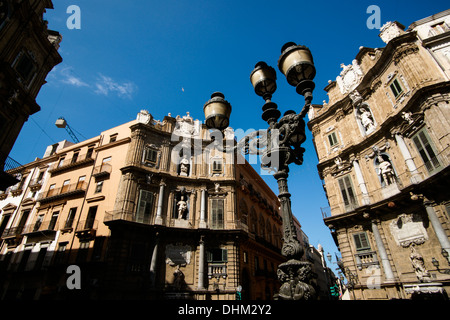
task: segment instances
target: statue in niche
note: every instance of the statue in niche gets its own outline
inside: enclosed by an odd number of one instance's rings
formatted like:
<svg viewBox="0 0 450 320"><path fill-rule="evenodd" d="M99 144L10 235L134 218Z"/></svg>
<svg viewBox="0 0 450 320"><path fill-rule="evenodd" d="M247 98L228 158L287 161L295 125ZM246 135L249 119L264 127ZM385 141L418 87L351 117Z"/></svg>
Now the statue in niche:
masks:
<svg viewBox="0 0 450 320"><path fill-rule="evenodd" d="M175 289L179 291L183 289L185 282L185 277L183 272L181 271L179 266L177 264L177 266L173 274L174 276L174 280L173 285Z"/></svg>
<svg viewBox="0 0 450 320"><path fill-rule="evenodd" d="M187 203L185 200L185 195L181 195L181 198L177 203L178 219L183 219L183 220L187 219L188 208Z"/></svg>
<svg viewBox="0 0 450 320"><path fill-rule="evenodd" d="M430 282L431 280L430 274L428 270L425 267L423 258L415 249L413 244L411 247L411 252L410 256L411 262L417 277L420 281L425 282Z"/></svg>
<svg viewBox="0 0 450 320"><path fill-rule="evenodd" d="M395 177L395 173L394 171L391 163L381 155L380 155L376 158L378 159L379 167L379 174L381 177L381 181L384 181L386 185L394 184L396 181Z"/></svg>
<svg viewBox="0 0 450 320"><path fill-rule="evenodd" d="M180 164L180 175L185 176L189 176L189 171L190 167L189 160L188 160L186 155L181 159Z"/></svg>
<svg viewBox="0 0 450 320"><path fill-rule="evenodd" d="M367 134L373 131L375 128L374 120L372 115L368 107L363 106L359 108L357 116L365 130L366 135Z"/></svg>

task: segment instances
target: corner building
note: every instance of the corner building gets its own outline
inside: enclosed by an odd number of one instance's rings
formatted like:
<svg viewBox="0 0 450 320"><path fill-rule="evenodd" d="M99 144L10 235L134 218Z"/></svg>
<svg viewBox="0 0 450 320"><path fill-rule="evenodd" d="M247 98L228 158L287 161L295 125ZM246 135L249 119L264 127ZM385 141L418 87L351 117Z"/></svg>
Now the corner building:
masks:
<svg viewBox="0 0 450 320"><path fill-rule="evenodd" d="M4 172L19 165L8 156L24 124L30 116L39 111L40 107L36 102L36 98L41 88L46 82L46 77L53 67L63 61L58 51L62 37L58 32L47 29L47 21L43 20L43 16L46 9L53 9L52 0L26 0L22 1L0 0L0 7L0 189L4 189L18 182L14 177Z"/></svg>
<svg viewBox="0 0 450 320"><path fill-rule="evenodd" d="M48 147L44 157L14 170L10 174L21 174L21 181L3 192L0 198L1 220L0 299L56 299L73 298L106 299L193 299L235 300L239 289L243 299L272 299L279 286L276 274L276 267L285 260L281 253L281 221L278 198L249 164L235 152L225 152L211 140L210 133L198 120L193 120L189 115L173 117L167 115L162 121L156 120L146 111L141 111L135 120L105 131L98 136L75 144L65 141ZM70 290L67 285L68 276L67 267L71 265L79 266L81 272L80 289ZM226 130L225 141L232 146L235 142L233 133Z"/></svg>
<svg viewBox="0 0 450 320"><path fill-rule="evenodd" d="M449 76L450 64L450 10L414 22L407 30L399 22L389 22L382 27L380 36L387 46L376 49L361 47L351 65L343 65L341 74L325 88L330 102L312 108L308 125L312 131L319 160L318 171L323 182L330 207L323 212L325 224L329 227L342 256L340 267L348 279L352 279L349 289L353 299L447 299L450 286L449 264L450 242L449 168L450 90Z"/></svg>

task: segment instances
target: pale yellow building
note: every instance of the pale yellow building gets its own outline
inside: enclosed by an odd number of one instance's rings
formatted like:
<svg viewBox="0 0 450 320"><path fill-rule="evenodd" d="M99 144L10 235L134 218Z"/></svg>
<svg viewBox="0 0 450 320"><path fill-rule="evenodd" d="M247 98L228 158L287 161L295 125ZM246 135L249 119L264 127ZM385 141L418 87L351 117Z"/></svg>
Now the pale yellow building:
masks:
<svg viewBox="0 0 450 320"><path fill-rule="evenodd" d="M284 259L280 252L281 244L281 223L278 198L252 167L237 152L224 152L213 143L206 127L189 116L165 117L162 121L156 120L146 111L141 111L135 120L105 131L98 136L75 144L66 141L48 147L43 157L12 172L21 175L21 182L2 193L0 200L0 223L2 235L0 266L0 299L49 299L68 298L113 299L236 299L238 291L244 299L272 299L279 286L275 270ZM70 290L67 285L69 265L79 266L81 273L81 289ZM229 130L225 139L231 147L235 144L234 137Z"/></svg>
<svg viewBox="0 0 450 320"><path fill-rule="evenodd" d="M329 227L342 255L341 267L350 283L351 297L357 299L403 299L446 298L450 288L449 259L450 212L449 181L450 84L449 79L450 11L448 10L413 23L407 30L398 22L389 22L382 27L380 37L387 45L383 48L361 48L351 64L343 65L341 74L325 88L330 101L312 108L308 125L312 131L319 160L318 168L330 206L328 215L324 219L325 224Z"/></svg>

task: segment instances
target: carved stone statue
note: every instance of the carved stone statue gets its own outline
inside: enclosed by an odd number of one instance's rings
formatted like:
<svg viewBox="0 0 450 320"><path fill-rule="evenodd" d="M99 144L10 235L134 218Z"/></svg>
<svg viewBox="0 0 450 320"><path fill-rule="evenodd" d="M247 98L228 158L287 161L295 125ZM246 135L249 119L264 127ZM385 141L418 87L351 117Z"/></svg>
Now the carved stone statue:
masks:
<svg viewBox="0 0 450 320"><path fill-rule="evenodd" d="M371 132L375 129L374 121L371 113L368 108L362 107L359 110L358 118L359 118L365 130L366 134L370 133Z"/></svg>
<svg viewBox="0 0 450 320"><path fill-rule="evenodd" d="M187 210L188 212L187 202L184 200L186 196L182 195L180 201L177 202L178 219L186 219L187 217Z"/></svg>
<svg viewBox="0 0 450 320"><path fill-rule="evenodd" d="M431 281L431 277L427 269L425 268L424 261L423 257L415 250L414 246L411 246L411 251L410 258L415 272L418 279L423 282L429 282Z"/></svg>
<svg viewBox="0 0 450 320"><path fill-rule="evenodd" d="M176 268L176 269L173 274L174 276L174 280L173 285L175 289L176 290L180 291L183 287L185 282L184 280L185 278L184 274L180 269L178 265Z"/></svg>
<svg viewBox="0 0 450 320"><path fill-rule="evenodd" d="M402 112L401 115L404 120L408 122L408 124L412 124L413 122L412 116L411 112Z"/></svg>
<svg viewBox="0 0 450 320"><path fill-rule="evenodd" d="M380 173L378 173L382 176L382 180L388 185L395 183L395 174L391 164L388 160L385 160L382 156L378 156L379 165Z"/></svg>
<svg viewBox="0 0 450 320"><path fill-rule="evenodd" d="M183 157L180 162L180 175L184 176L188 176L189 174L189 170L190 166L189 161L187 158L187 156L183 156Z"/></svg>

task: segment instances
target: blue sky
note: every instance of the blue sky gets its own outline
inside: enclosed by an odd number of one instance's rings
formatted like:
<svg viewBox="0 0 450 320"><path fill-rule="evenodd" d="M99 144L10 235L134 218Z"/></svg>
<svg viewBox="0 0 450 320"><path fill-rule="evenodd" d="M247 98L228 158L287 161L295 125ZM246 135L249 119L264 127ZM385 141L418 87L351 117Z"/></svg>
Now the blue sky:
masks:
<svg viewBox="0 0 450 320"><path fill-rule="evenodd" d="M358 52L360 46L383 48L384 44L378 37L379 30L368 28L366 23L370 16L366 10L371 4L380 7L381 24L396 20L407 27L413 22L449 8L444 1L265 1L166 0L162 1L74 0L54 0L55 10L49 10L45 16L49 23L49 28L60 32L63 36L60 51L64 61L51 72L37 99L42 109L25 124L10 156L20 163L27 163L44 154L46 146L65 139L71 139L65 130L56 128L55 121L61 116L65 117L80 139L96 136L102 131L132 120L141 109L148 109L157 120L168 114L185 115L188 110L194 119L204 120L203 106L213 92L221 91L232 105L231 127L245 130L266 128L266 124L261 118L262 99L254 94L248 77L258 61L265 61L278 71L278 89L273 98L282 112L289 109L300 110L304 98L297 95L278 70L277 63L282 45L290 41L308 46L312 52L317 71L313 104L319 104L328 99L323 88L340 73L340 63L350 64ZM318 161L309 130L303 166L291 166L289 185L292 196L292 207L311 243L316 247L320 242L326 252L338 252L328 230L323 223L320 207L329 206L316 169ZM66 12L69 5L78 5L81 11L81 29L68 29L66 22L70 15ZM276 182L271 176L265 176L267 182L277 194Z"/></svg>

